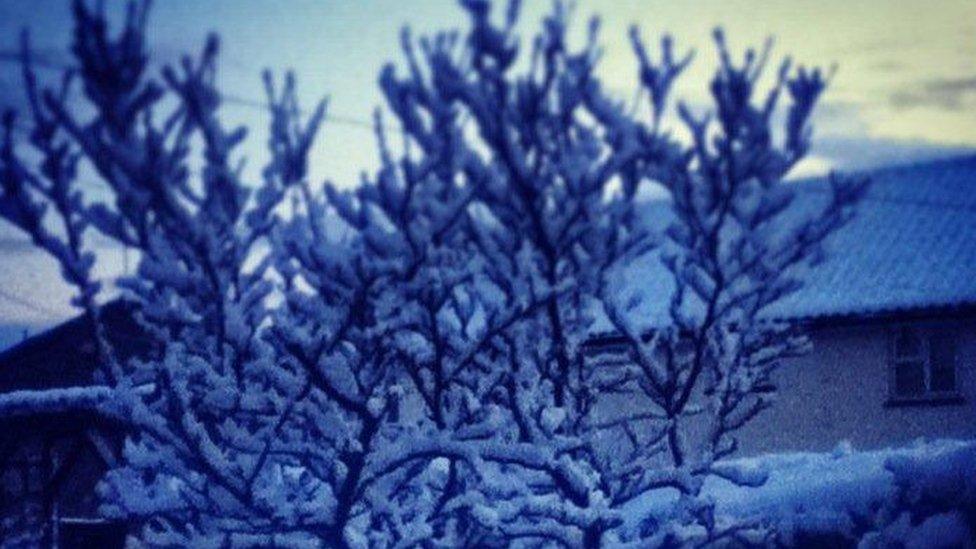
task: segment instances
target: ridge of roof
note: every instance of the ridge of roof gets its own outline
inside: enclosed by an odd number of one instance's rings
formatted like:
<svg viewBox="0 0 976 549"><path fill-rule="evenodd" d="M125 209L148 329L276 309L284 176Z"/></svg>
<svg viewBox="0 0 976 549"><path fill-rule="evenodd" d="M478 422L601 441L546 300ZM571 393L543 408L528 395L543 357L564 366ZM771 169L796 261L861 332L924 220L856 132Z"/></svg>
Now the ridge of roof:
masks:
<svg viewBox="0 0 976 549"><path fill-rule="evenodd" d="M947 158L850 173L871 178L871 184L853 219L825 241L826 259L803 275L804 287L768 308L763 316L800 321L842 317L867 318L906 311L943 310L966 307L976 302L976 153ZM673 282L658 258L658 252L653 250L620 270L622 299L640 295L644 301L634 311L634 320L648 329L668 323L666 300L673 290ZM793 203L784 213L784 226L816 214L829 197L829 176L789 181L798 187ZM646 223L660 229L672 219L666 199L646 202ZM594 307L591 333L597 334L612 331L601 305Z"/></svg>

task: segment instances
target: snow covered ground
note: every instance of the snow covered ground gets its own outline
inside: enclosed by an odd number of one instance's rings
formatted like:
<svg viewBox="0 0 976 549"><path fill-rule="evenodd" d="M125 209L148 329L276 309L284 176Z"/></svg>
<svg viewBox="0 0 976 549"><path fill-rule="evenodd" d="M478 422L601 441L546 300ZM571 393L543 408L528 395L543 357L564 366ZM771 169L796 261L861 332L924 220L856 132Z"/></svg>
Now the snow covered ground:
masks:
<svg viewBox="0 0 976 549"><path fill-rule="evenodd" d="M787 453L740 459L730 462L747 470L767 472L768 480L759 488L740 487L717 477L709 478L702 492L715 501L716 515L740 518L759 518L783 533L836 534L858 538L866 531L878 529L878 533L867 535L861 545L868 547L885 547L894 541L909 547L974 547L971 522L967 524L974 516L973 505L976 500L976 441L918 441L909 447L858 452L843 442L831 453ZM627 514L627 528L647 528L647 516L660 516L670 502L656 494L633 503ZM894 511L881 518L886 507L893 507Z"/></svg>

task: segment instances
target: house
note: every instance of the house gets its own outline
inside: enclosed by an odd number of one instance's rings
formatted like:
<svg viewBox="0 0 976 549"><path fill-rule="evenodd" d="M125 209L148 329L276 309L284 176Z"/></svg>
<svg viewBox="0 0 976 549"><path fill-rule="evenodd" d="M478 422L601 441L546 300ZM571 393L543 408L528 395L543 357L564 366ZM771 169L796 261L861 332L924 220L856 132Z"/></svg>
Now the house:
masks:
<svg viewBox="0 0 976 549"><path fill-rule="evenodd" d="M828 240L826 260L811 275L803 289L777 305L768 314L804 324L812 337L812 353L784 364L777 373L778 403L762 414L741 433L742 454L789 450L828 450L845 438L861 449L903 444L919 437L976 438L976 156L950 160L880 170L871 174L874 182L855 219ZM101 535L103 547L120 542L126 526L99 521L93 497L95 482L117 454L125 428L83 410L65 410L56 414L11 417L0 430L0 474L21 479L0 484L19 493L0 495L0 503L31 499L35 514L58 525L62 539L91 541ZM87 336L89 327L78 318L0 354L0 393L27 389L41 391L97 384L94 351ZM136 354L148 344L136 331L124 303L114 303L105 309L109 335L117 349ZM656 256L650 254L629 266L625 275L636 290L667 296L669 280ZM827 195L824 180L798 181L795 212L812 212ZM610 348L621 343L606 324L597 324L589 348ZM650 299L643 313L651 323L666 318L665 299ZM649 204L648 218L666 222L668 206L660 202ZM16 504L0 508L0 518L8 515Z"/></svg>
<svg viewBox="0 0 976 549"><path fill-rule="evenodd" d="M804 287L766 311L769 318L792 320L805 326L814 346L808 355L785 362L776 373L773 384L779 388L776 403L740 431L740 453L745 455L784 450L826 451L845 439L858 448L876 448L907 443L920 437L976 438L976 157L967 157L878 170L870 174L873 182L854 219L826 241L826 259L807 276ZM653 252L629 265L623 274L627 290L669 296L672 282ZM825 179L797 181L797 198L786 215L808 216L830 195ZM608 322L598 319L590 345L595 353L621 344ZM649 298L638 311L649 326L667 322L667 300ZM668 204L651 203L647 217L655 223L667 224Z"/></svg>
<svg viewBox="0 0 976 549"><path fill-rule="evenodd" d="M11 407L0 412L0 545L26 543L22 536L42 536L45 547L57 540L59 547L122 547L127 530L126 525L104 520L98 515L95 486L106 470L118 458L125 430L118 422L95 413L88 404L75 398L64 399L64 405L51 407L41 414L29 405L31 400L43 399L54 401L81 388L98 385L95 349L89 336L92 325L79 317L0 353L0 392L16 403L9 395L23 395L24 408ZM120 300L104 307L102 313L108 335L113 347L125 355L141 352L148 347L148 341L136 332L131 321L131 308Z"/></svg>
<svg viewBox="0 0 976 549"><path fill-rule="evenodd" d="M855 219L829 242L829 258L813 274L806 287L781 304L775 313L807 324L813 343L813 352L780 368L778 384L782 389L778 402L743 433L744 451L753 452L787 449L825 450L845 438L861 449L904 444L918 438L976 438L976 161L974 156L960 159L878 171Z"/></svg>

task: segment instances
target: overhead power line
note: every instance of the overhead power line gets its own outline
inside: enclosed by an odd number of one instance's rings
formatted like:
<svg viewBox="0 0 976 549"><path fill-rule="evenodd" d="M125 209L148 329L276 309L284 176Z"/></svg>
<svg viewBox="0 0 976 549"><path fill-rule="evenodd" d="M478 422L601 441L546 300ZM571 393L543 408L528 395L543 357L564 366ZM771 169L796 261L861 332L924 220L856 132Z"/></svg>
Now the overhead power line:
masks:
<svg viewBox="0 0 976 549"><path fill-rule="evenodd" d="M10 302L37 313L47 316L64 316L63 312L60 312L55 310L28 300L0 288L0 297Z"/></svg>
<svg viewBox="0 0 976 549"><path fill-rule="evenodd" d="M374 129L374 124L366 120L348 116L340 115L330 115L327 110L325 117L327 121L337 124L365 129L371 131ZM250 98L229 94L221 94L221 99L226 103L233 104L256 109L267 110L271 110L266 102ZM400 127L395 130L401 131Z"/></svg>
<svg viewBox="0 0 976 549"><path fill-rule="evenodd" d="M346 115L330 114L327 109L325 116L325 120L334 124L372 131L374 130L374 123L368 120ZM226 103L270 112L270 108L266 101L233 94L225 94L221 93L221 100ZM32 63L35 67L45 70L62 72L73 68L68 64L32 59ZM21 57L19 52L8 50L0 50L0 63L16 64L20 65ZM393 127L394 131L403 132L401 127Z"/></svg>

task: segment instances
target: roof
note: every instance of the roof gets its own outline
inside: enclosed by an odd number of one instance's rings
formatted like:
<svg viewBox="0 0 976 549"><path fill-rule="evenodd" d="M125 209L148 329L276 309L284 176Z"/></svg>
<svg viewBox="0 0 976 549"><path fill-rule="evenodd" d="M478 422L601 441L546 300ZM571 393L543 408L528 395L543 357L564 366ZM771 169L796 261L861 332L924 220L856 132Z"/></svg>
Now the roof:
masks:
<svg viewBox="0 0 976 549"><path fill-rule="evenodd" d="M95 347L92 340L91 324L82 315L36 335L0 353L0 393L22 390L33 390L87 386L97 382L94 378L97 363ZM132 303L116 300L103 306L101 312L108 336L115 350L126 356L143 353L148 349L149 341L139 330L136 323L132 321Z"/></svg>
<svg viewBox="0 0 976 549"><path fill-rule="evenodd" d="M764 314L772 318L809 320L837 317L873 317L924 310L946 311L976 306L976 156L971 155L952 159L867 171L872 183L858 209L855 218L828 239L825 245L826 258L806 275L803 288L770 307ZM640 295L645 298L633 313L649 326L668 323L667 307L673 284L657 253L653 251L622 270L624 296ZM787 222L804 219L818 211L829 197L829 184L825 178L795 181L798 191L794 202L784 215ZM659 200L645 204L653 226L664 227L672 216L668 203ZM596 334L613 331L601 310L592 329Z"/></svg>

